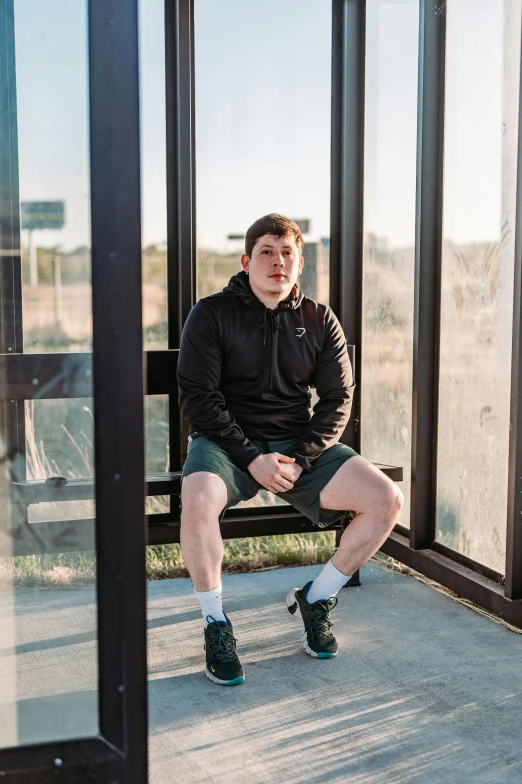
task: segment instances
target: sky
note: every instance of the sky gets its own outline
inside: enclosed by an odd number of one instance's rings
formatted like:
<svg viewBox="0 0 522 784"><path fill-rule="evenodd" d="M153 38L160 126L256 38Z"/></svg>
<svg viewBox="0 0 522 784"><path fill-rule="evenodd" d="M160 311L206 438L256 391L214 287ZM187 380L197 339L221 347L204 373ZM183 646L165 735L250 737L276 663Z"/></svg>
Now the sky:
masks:
<svg viewBox="0 0 522 784"><path fill-rule="evenodd" d="M273 211L311 220L310 240L329 235L331 1L321 0L195 0L196 99L196 179L198 244L229 251L228 233L242 233L258 216ZM60 231L39 232L39 245L61 244L65 251L89 242L88 80L85 0L14 0L21 200L65 199L67 225ZM459 243L498 239L501 221L501 168L503 128L503 0L453 0L448 17L447 141L446 146L445 236ZM412 246L414 241L418 16L417 0L367 0L367 53L365 187L365 231L386 237L389 247ZM140 1L140 51L143 244L166 241L163 0ZM518 68L517 50L508 62Z"/></svg>

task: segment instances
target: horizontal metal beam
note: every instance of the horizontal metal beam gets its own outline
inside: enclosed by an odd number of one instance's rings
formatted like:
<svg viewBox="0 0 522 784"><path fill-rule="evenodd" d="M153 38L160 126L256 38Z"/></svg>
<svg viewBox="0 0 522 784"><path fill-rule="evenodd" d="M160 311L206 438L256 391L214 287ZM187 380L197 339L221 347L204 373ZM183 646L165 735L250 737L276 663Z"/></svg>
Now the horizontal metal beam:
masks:
<svg viewBox="0 0 522 784"><path fill-rule="evenodd" d="M408 538L397 533L393 533L381 548L382 552L421 573L431 579L448 588L459 596L467 599L522 630L522 601L513 601L507 598L504 594L503 588L494 581L459 563L431 549L415 550L410 547Z"/></svg>
<svg viewBox="0 0 522 784"><path fill-rule="evenodd" d="M92 396L92 353L54 353L52 354L34 354L0 355L0 401L46 399L84 398ZM151 395L166 394L177 396L176 370L178 351L144 351L145 394Z"/></svg>
<svg viewBox="0 0 522 784"><path fill-rule="evenodd" d="M94 737L78 740L30 746L30 753L26 746L3 749L0 756L0 778L3 784L35 784L54 781L64 784L76 784L81 781L122 782L122 755L112 746L101 738Z"/></svg>
<svg viewBox="0 0 522 784"><path fill-rule="evenodd" d="M20 526L13 534L13 556L90 551L95 549L95 531L93 519L79 519L29 523ZM272 514L245 515L240 517L232 516L224 520L221 527L223 539L245 537L310 532L317 532L318 528L312 524L310 520L292 509L290 514L284 513L277 517ZM179 543L180 519L169 519L169 514L147 515L148 545L171 544ZM245 512L255 510L241 510Z"/></svg>
<svg viewBox="0 0 522 784"><path fill-rule="evenodd" d="M503 585L505 580L504 575L497 571L490 568L483 564L479 563L468 557L436 541L432 546L433 551L442 554L451 560L464 566L498 584ZM408 533L406 534L409 538Z"/></svg>
<svg viewBox="0 0 522 784"><path fill-rule="evenodd" d="M61 502L93 499L95 490L93 477L70 479L65 483L60 484L57 477L52 477L47 480L31 480L24 482L12 482L12 500L17 503L32 504L47 502ZM181 473L164 473L145 476L145 496L173 495L180 493Z"/></svg>
<svg viewBox="0 0 522 784"><path fill-rule="evenodd" d="M306 517L297 512L292 514L287 514L277 517L270 515L260 515L252 517L225 518L221 525L221 532L223 539L241 538L246 537L318 532L318 528ZM170 524L150 525L148 545L179 543L180 524L175 522Z"/></svg>

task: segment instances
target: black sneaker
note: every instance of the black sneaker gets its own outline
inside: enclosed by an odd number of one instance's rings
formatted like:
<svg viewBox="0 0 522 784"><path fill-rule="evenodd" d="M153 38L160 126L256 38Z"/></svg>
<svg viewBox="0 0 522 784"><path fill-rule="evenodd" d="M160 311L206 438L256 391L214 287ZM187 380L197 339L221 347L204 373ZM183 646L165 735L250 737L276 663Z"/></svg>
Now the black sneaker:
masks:
<svg viewBox="0 0 522 784"><path fill-rule="evenodd" d="M310 580L302 589L292 589L287 596L287 606L290 613L297 616L302 621L303 629L301 640L303 648L310 656L318 658L331 658L337 655L338 649L338 644L331 630L332 625L329 618L329 612L337 603L337 597L330 599L309 604L304 597L312 583Z"/></svg>
<svg viewBox="0 0 522 784"><path fill-rule="evenodd" d="M236 652L236 640L233 635L232 627L228 618L226 622L215 620L210 614L206 619L208 624L204 631L205 640L206 662L205 675L213 682L222 685L231 686L245 682L244 671Z"/></svg>

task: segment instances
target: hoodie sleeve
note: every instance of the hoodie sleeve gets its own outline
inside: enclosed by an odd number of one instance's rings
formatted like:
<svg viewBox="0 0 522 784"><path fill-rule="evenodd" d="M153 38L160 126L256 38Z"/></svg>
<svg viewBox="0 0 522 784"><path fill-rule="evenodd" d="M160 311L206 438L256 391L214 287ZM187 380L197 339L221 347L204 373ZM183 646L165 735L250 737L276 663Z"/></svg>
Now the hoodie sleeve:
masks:
<svg viewBox="0 0 522 784"><path fill-rule="evenodd" d="M219 389L221 378L222 357L218 326L210 309L204 301L200 301L192 309L185 324L182 335L179 353L177 372L180 408L184 417L194 429L226 450L238 466L244 470L262 453L245 436L232 415L227 409L225 399Z"/></svg>
<svg viewBox="0 0 522 784"><path fill-rule="evenodd" d="M353 380L352 369L347 350L345 336L338 320L329 307L325 316L325 335L322 350L319 357L315 374L315 387L319 400L313 410L313 416L290 454L303 469L308 472L312 471L315 460L327 449L339 441L349 419L355 385Z"/></svg>

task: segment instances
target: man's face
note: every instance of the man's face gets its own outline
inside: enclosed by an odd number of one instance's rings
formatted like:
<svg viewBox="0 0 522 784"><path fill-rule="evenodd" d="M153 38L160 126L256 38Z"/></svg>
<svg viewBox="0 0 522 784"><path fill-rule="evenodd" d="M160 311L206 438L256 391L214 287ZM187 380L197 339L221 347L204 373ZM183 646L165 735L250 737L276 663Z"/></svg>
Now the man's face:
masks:
<svg viewBox="0 0 522 784"><path fill-rule="evenodd" d="M249 275L251 287L256 296L263 295L282 301L289 295L302 269L304 261L300 254L293 234L280 237L268 234L258 239L252 251L252 256L243 255L241 260L243 268Z"/></svg>

